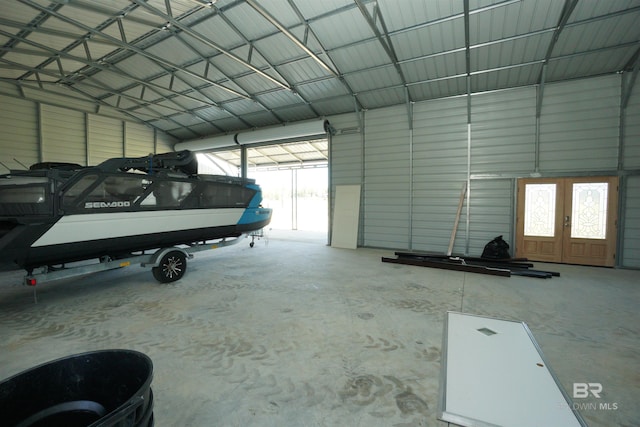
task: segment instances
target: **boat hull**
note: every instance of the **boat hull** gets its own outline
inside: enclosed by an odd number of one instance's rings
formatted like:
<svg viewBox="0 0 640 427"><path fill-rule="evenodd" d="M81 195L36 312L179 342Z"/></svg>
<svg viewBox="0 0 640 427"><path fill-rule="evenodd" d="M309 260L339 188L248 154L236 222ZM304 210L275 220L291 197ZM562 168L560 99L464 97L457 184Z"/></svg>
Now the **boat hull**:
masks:
<svg viewBox="0 0 640 427"><path fill-rule="evenodd" d="M262 191L253 179L220 175L197 174L194 154L184 151L137 158L114 158L92 167L52 163L37 164L27 171L16 171L0 176L0 270L22 268L28 271L41 266L53 266L70 262L105 257L118 258L135 252L204 242L229 237L235 237L263 228L271 221L271 209L262 208Z"/></svg>
<svg viewBox="0 0 640 427"><path fill-rule="evenodd" d="M271 221L271 209L257 208L249 216L245 211L250 209L203 209L143 212L129 212L62 216L55 224L41 224L19 225L0 240L0 247L4 246L3 261L0 265L0 272L22 268L27 270L44 265L54 265L106 256L114 258L135 252L192 243L201 242L229 237L238 237L246 233L263 228Z"/></svg>

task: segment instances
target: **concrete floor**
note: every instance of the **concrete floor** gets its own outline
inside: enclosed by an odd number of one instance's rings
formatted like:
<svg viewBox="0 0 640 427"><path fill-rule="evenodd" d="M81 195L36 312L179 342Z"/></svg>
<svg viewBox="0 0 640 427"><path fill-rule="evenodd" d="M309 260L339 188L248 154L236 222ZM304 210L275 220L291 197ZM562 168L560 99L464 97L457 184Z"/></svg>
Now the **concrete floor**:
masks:
<svg viewBox="0 0 640 427"><path fill-rule="evenodd" d="M536 263L536 268L560 271L562 277L545 280L519 277L505 278L450 271L381 263L380 256L393 256L393 251L365 249L348 250L326 247L322 233L305 242L295 241L296 233L273 233L249 249L248 239L235 246L196 254L183 281L163 285L155 282L149 270L134 267L38 286L36 305L32 289L21 285L21 273L0 274L0 380L49 360L93 350L122 347L146 353L154 362L155 426L445 426L436 418L439 386L443 319L447 309L526 322L569 395L574 382L600 382L603 387L601 398L575 399L589 426L640 426L640 284L637 271L594 268ZM610 403L611 411L600 408L599 403Z"/></svg>

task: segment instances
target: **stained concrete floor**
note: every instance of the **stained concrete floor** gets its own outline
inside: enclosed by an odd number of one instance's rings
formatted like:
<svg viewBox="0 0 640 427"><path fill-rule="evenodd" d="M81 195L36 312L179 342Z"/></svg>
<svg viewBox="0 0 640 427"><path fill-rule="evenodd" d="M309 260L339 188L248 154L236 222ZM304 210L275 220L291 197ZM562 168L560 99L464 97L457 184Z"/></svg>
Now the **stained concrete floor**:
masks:
<svg viewBox="0 0 640 427"><path fill-rule="evenodd" d="M273 234L249 249L248 239L234 246L197 254L183 280L170 284L157 284L148 270L132 267L39 286L35 305L33 289L22 286L20 273L0 274L0 380L41 363L82 352L113 348L135 349L148 355L154 363L155 426L351 426L443 426L437 419L443 320L447 309L527 322L565 390L571 395L573 382L599 382L604 387L600 398L574 399L589 426L640 426L640 284L637 271L595 268L536 263L536 268L560 271L561 277L546 280L520 277L504 278L467 273L381 263L380 256L393 256L393 251L366 249L350 250L327 247L321 234L306 242L296 241L295 233Z"/></svg>

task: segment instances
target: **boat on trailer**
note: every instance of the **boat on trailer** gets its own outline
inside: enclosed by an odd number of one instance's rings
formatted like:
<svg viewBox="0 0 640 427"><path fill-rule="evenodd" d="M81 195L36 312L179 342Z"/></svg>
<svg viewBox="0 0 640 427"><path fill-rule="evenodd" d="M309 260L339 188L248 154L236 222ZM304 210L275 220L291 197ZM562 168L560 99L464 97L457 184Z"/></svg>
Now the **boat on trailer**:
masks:
<svg viewBox="0 0 640 427"><path fill-rule="evenodd" d="M166 283L181 278L186 266L186 260L196 248L211 247L210 241L228 241L263 228L270 222L272 210L261 206L262 193L255 180L230 176L198 174L195 153L184 151L134 158L113 158L91 168L67 163L38 163L23 171L13 171L0 177L0 271L23 269L27 271L27 284L35 269L40 273L49 273L68 263L93 259L111 262L133 257L152 249L158 255L143 258L142 265L152 265L155 278Z"/></svg>

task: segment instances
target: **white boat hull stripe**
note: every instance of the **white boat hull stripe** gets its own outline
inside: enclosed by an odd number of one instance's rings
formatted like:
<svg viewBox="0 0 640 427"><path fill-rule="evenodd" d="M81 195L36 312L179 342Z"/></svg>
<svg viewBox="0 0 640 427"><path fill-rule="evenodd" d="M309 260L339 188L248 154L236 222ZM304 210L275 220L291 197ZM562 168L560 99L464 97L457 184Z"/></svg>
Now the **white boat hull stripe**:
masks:
<svg viewBox="0 0 640 427"><path fill-rule="evenodd" d="M212 227L236 225L246 208L228 208L226 209L200 209L124 212L65 215L34 243L31 247L37 247L69 243L131 236Z"/></svg>

